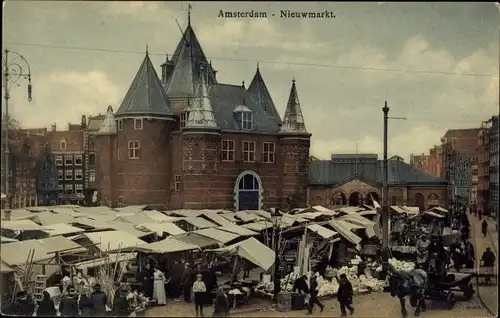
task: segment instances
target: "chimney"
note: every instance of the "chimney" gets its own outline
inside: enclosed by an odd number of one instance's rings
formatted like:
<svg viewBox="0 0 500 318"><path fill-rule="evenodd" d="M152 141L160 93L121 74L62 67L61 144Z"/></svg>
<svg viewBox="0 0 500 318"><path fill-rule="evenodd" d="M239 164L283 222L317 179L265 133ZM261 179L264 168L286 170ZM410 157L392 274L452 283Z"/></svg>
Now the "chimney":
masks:
<svg viewBox="0 0 500 318"><path fill-rule="evenodd" d="M86 129L87 126L86 117L87 116L83 115L81 117L81 129Z"/></svg>
<svg viewBox="0 0 500 318"><path fill-rule="evenodd" d="M51 125L51 131L54 132L56 131L56 123L55 123Z"/></svg>
<svg viewBox="0 0 500 318"><path fill-rule="evenodd" d="M166 59L164 63L161 66L162 71L161 78L161 82L164 87L165 87L168 81L172 75L173 71L175 66L172 60L169 60L168 55L166 55Z"/></svg>
<svg viewBox="0 0 500 318"><path fill-rule="evenodd" d="M4 216L3 220L6 221L10 221L11 219L11 211L9 210L4 210L3 212Z"/></svg>

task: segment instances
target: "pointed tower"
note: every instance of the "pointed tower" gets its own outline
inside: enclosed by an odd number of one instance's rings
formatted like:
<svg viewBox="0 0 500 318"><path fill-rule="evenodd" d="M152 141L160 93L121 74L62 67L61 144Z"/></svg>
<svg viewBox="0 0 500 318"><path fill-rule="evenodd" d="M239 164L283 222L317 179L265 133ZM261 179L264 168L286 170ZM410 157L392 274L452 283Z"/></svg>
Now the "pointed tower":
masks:
<svg viewBox="0 0 500 318"><path fill-rule="evenodd" d="M276 109L276 108L265 83L260 72L259 65L257 65L257 69L255 74L247 90L258 102L261 106L264 111L277 123L275 124L281 125L282 121L279 114Z"/></svg>
<svg viewBox="0 0 500 318"><path fill-rule="evenodd" d="M280 145L280 156L283 166L281 170L282 184L282 205L286 208L301 206L306 206L308 202L307 193L309 162L310 139L311 135L307 132L295 84L295 80L293 80L283 122L279 133Z"/></svg>
<svg viewBox="0 0 500 318"><path fill-rule="evenodd" d="M212 202L211 196L200 196L201 191L206 191L207 185L218 172L218 165L219 157L218 150L220 142L220 130L208 95L209 87L208 79L210 70L201 67L197 86L195 90L196 95L192 100L186 112L186 120L185 125L182 129L182 146L183 178L190 181L189 183L185 182L183 192L184 204L181 208L194 209L213 208L217 207L217 202Z"/></svg>
<svg viewBox="0 0 500 318"><path fill-rule="evenodd" d="M170 150L171 132L176 126L176 120L173 116L165 91L146 51L144 59L131 85L115 115L117 132L116 155L113 160L117 164L115 173L117 188L116 198L118 204L146 204L153 205L158 208L167 208L170 200Z"/></svg>
<svg viewBox="0 0 500 318"><path fill-rule="evenodd" d="M189 17L187 29L183 32L181 39L176 48L172 57L171 61L174 65L173 71L167 82L166 91L172 105L172 111L178 116L186 107L188 98L191 98L196 95L197 81L200 77L201 72L200 65L208 68L204 71L208 73L206 81L210 85L216 83L216 72L208 61L196 36L193 29Z"/></svg>
<svg viewBox="0 0 500 318"><path fill-rule="evenodd" d="M112 106L108 106L106 114L98 133L96 135L94 140L96 153L98 153L96 165L96 170L95 175L98 192L98 197L101 205L112 206L116 199L113 190L115 189L116 183L115 169L116 167L115 160L117 153L116 145L117 143L117 126L113 112Z"/></svg>

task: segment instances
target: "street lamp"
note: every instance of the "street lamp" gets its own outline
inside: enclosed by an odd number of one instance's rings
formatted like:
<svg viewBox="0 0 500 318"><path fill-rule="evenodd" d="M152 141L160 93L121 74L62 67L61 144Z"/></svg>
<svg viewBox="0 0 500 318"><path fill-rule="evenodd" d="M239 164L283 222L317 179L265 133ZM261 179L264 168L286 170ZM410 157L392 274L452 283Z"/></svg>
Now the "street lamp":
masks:
<svg viewBox="0 0 500 318"><path fill-rule="evenodd" d="M273 300L276 301L279 294L281 290L280 279L279 268L280 264L279 255L279 231L281 223L282 215L277 208L271 208L271 219L273 226L273 247L275 254L275 261L274 268L273 281L274 285Z"/></svg>
<svg viewBox="0 0 500 318"><path fill-rule="evenodd" d="M27 91L28 95L28 101L32 102L32 95L31 72L29 63L27 61L21 54L5 49L2 56L3 68L3 82L5 105L4 128L5 139L4 154L4 188L6 200L5 209L10 209L10 199L9 184L10 170L9 161L10 157L9 144L9 107L8 105L10 97L10 88L20 86L19 81L22 78L28 81ZM13 58L9 59L11 54Z"/></svg>

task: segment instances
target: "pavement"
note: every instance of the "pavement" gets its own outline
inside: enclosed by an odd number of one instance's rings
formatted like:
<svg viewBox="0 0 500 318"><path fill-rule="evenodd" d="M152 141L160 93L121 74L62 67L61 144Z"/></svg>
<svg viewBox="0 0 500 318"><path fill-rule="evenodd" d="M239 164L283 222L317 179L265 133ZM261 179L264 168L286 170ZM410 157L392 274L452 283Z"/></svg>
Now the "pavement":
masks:
<svg viewBox="0 0 500 318"><path fill-rule="evenodd" d="M496 256L495 267L495 272L498 273L498 233L493 219L487 220L488 224L488 229L486 237L482 234L481 227L482 220L480 220L469 214L469 220L471 224L471 234L476 255L476 266L478 266L483 253L487 247L491 247ZM497 316L498 312L498 289L496 285L490 285L486 286L482 284L478 286L476 284L476 289L479 297L488 308Z"/></svg>

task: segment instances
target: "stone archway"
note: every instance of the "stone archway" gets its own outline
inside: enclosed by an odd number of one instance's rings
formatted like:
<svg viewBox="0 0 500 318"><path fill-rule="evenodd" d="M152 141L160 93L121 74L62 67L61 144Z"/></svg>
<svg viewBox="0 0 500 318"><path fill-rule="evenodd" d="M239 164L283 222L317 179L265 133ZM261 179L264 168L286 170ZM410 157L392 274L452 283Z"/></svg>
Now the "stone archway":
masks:
<svg viewBox="0 0 500 318"><path fill-rule="evenodd" d="M369 192L365 197L365 204L375 207L374 206L373 200L380 204L380 199L378 193L377 193L373 191L371 192Z"/></svg>
<svg viewBox="0 0 500 318"><path fill-rule="evenodd" d="M349 196L349 206L358 206L362 204L363 204L363 197L360 192L354 191L356 192L352 192Z"/></svg>
<svg viewBox="0 0 500 318"><path fill-rule="evenodd" d="M435 193L430 193L427 199L427 205L429 209L435 207L439 206L439 196Z"/></svg>
<svg viewBox="0 0 500 318"><path fill-rule="evenodd" d="M237 211L244 210L260 210L262 207L262 197L263 191L262 182L260 176L255 172L250 170L246 170L241 173L236 180L234 187L234 196L235 208Z"/></svg>
<svg viewBox="0 0 500 318"><path fill-rule="evenodd" d="M414 205L418 207L420 211L424 211L425 209L425 198L423 194L421 193L415 193L414 198Z"/></svg>
<svg viewBox="0 0 500 318"><path fill-rule="evenodd" d="M331 205L335 206L346 205L347 205L347 200L346 196L343 192L339 191L336 191L333 195L331 199Z"/></svg>

